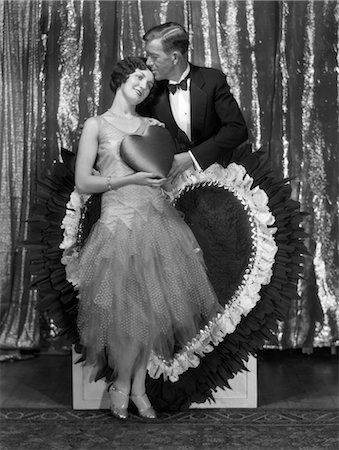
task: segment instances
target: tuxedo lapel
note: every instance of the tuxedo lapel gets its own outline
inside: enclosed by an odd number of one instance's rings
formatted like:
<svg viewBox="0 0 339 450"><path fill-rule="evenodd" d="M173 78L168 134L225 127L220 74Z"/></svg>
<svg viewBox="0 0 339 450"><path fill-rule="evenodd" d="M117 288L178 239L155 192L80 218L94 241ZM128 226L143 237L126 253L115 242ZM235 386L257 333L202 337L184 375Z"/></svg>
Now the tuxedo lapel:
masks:
<svg viewBox="0 0 339 450"><path fill-rule="evenodd" d="M191 80L190 86L191 104L191 141L194 142L198 140L201 135L201 131L204 127L206 114L207 100L207 95L203 88L205 80L202 76L198 67L191 64L190 76ZM164 122L173 136L178 136L178 134L186 136L188 143L189 140L185 133L180 130L174 119L169 102L169 95L167 86L164 86L158 97L158 100L154 108L156 116L160 121Z"/></svg>
<svg viewBox="0 0 339 450"><path fill-rule="evenodd" d="M169 101L169 96L167 88L165 88L160 95L157 103L155 106L156 117L162 122L164 122L169 130L173 136L176 136L178 131L178 127L174 119L171 109Z"/></svg>
<svg viewBox="0 0 339 450"><path fill-rule="evenodd" d="M191 70L190 74L191 80L190 90L191 98L191 125L192 141L195 142L198 138L204 126L206 113L207 100L207 96L206 92L202 89L205 83L205 81L200 72L198 67L191 65Z"/></svg>

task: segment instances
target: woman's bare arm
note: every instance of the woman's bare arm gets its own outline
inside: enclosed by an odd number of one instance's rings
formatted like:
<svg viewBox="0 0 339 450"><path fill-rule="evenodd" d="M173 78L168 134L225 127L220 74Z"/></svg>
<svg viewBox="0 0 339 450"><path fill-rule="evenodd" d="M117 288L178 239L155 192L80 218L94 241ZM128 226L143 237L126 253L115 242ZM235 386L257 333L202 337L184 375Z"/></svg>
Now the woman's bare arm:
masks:
<svg viewBox="0 0 339 450"><path fill-rule="evenodd" d="M77 188L80 193L92 194L105 192L111 189L115 189L130 184L135 184L152 186L157 187L161 186L166 180L160 179L152 173L140 172L122 177L98 176L92 174L93 167L96 159L98 147L98 125L95 118L90 118L85 123L79 143L75 169L75 183Z"/></svg>

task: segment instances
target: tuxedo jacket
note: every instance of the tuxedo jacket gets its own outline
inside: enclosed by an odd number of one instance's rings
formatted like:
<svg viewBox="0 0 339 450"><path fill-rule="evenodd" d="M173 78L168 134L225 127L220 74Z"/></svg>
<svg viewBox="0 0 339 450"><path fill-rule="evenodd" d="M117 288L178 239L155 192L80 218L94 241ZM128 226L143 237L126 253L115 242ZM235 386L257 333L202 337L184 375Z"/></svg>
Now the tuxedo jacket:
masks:
<svg viewBox="0 0 339 450"><path fill-rule="evenodd" d="M178 126L173 117L169 101L169 92L167 86L168 82L159 82L152 97L138 109L141 114L156 118L166 125L176 142L178 153L191 150L203 170L216 161L223 162L223 165L227 165L232 156L233 150L249 138L246 124L236 101L231 93L224 74L218 69L200 67L190 64L191 127L191 141L187 136Z"/></svg>

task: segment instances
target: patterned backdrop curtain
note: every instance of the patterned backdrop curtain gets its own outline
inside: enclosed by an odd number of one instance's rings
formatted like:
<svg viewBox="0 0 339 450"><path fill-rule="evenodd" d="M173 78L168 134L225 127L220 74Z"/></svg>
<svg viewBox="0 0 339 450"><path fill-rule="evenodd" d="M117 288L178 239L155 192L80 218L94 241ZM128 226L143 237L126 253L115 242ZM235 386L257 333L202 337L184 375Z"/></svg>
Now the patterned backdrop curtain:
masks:
<svg viewBox="0 0 339 450"><path fill-rule="evenodd" d="M304 223L309 236L306 242L311 255L306 260L304 278L300 284L300 300L294 302L278 336L280 348L292 348L336 345L338 341L338 225L337 218L338 116L337 101L339 4L335 1L168 1L114 1L92 0L44 1L4 1L0 2L1 28L1 87L0 91L1 153L1 203L0 278L1 312L0 344L2 348L26 349L39 347L39 318L36 312L36 293L29 288L27 251L19 244L28 237L27 220L34 197L37 178L45 176L54 161L60 159L61 146L76 152L81 125L88 116L102 113L113 101L107 83L114 63L120 56L143 53L142 36L149 27L168 20L178 21L188 29L191 39L190 60L196 64L221 68L227 75L228 81L248 123L254 150L263 147L267 149L276 172L292 178L293 197L301 202L302 210L310 212Z"/></svg>

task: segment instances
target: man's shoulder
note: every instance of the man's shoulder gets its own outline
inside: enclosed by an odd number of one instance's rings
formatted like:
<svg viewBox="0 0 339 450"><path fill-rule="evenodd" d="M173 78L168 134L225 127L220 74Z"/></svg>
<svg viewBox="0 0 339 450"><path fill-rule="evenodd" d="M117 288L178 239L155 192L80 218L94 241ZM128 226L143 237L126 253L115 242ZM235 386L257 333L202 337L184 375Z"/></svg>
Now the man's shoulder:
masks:
<svg viewBox="0 0 339 450"><path fill-rule="evenodd" d="M219 69L211 67L207 67L199 66L191 64L191 69L192 75L197 74L198 74L203 77L209 79L225 79L225 74Z"/></svg>

